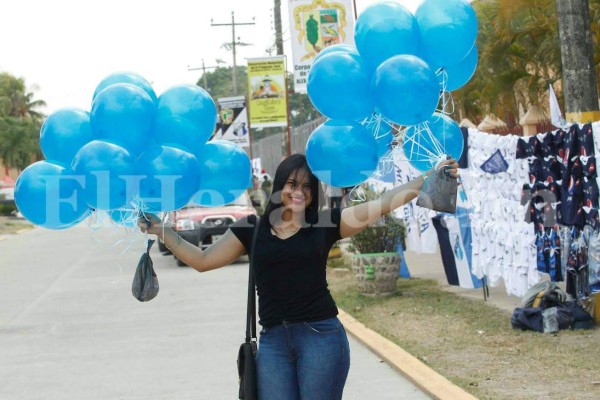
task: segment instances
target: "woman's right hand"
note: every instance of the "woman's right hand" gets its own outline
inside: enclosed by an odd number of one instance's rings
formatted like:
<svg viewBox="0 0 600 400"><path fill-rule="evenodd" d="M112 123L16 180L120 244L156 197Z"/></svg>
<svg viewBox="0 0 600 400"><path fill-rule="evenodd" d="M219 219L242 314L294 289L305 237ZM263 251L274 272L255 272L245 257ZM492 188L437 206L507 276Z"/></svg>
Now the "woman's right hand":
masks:
<svg viewBox="0 0 600 400"><path fill-rule="evenodd" d="M160 236L163 232L165 227L161 219L155 215L150 213L144 213L139 216L137 224L143 234L144 233L155 234Z"/></svg>

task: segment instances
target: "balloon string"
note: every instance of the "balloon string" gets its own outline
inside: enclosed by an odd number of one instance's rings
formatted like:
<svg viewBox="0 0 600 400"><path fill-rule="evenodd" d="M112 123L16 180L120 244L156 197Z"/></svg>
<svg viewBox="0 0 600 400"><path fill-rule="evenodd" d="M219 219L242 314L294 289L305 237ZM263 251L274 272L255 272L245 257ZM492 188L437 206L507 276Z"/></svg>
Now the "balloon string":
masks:
<svg viewBox="0 0 600 400"><path fill-rule="evenodd" d="M437 156L436 154L423 144L422 145L421 140L426 138L421 133L425 130L422 125L416 125L410 128L415 133L410 134L407 129L404 133L402 140L405 143L410 143L410 152L409 156L415 155L428 158L433 158ZM429 137L432 135L426 135Z"/></svg>
<svg viewBox="0 0 600 400"><path fill-rule="evenodd" d="M138 255L142 247L145 253L148 238L146 233L143 241L140 240L139 231L137 227L138 214L142 212L139 203L132 202L130 207L112 211L120 222L116 222L107 211L97 210L93 212L88 221L88 225L91 230L91 239L99 244L108 245L110 250L118 250L117 265L119 272L119 278L111 283L116 284L121 282L123 277L123 258L129 251ZM106 230L108 229L108 237L117 239L110 241L104 240L99 237L99 233Z"/></svg>

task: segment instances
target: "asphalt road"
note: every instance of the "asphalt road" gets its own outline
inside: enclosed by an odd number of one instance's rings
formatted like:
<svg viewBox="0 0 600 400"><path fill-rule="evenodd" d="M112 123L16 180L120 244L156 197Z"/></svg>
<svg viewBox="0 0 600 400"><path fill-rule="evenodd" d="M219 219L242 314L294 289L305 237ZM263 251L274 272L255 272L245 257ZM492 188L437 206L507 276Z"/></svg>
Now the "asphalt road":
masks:
<svg viewBox="0 0 600 400"><path fill-rule="evenodd" d="M145 246L143 234L129 236L124 228L95 230L84 224L62 231L51 231L39 228L0 241L0 399L22 400L169 399L235 399L237 387L236 359L238 346L243 341L248 264L240 262L202 275L187 267L177 267L173 257L161 255L155 245L151 253L160 284L160 294L149 303L140 303L131 295L131 284L137 262ZM352 400L423 399L429 398L360 343L351 338L352 363L344 398Z"/></svg>

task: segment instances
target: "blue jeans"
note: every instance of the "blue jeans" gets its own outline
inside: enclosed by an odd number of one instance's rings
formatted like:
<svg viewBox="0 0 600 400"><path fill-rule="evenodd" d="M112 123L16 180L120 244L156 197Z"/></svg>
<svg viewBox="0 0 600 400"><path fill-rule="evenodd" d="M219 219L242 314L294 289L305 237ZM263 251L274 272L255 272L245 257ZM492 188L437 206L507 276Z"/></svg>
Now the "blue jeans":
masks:
<svg viewBox="0 0 600 400"><path fill-rule="evenodd" d="M261 331L257 356L258 392L258 400L337 400L341 399L350 364L349 346L345 330L336 316L325 320L311 322L287 323L269 328L265 328Z"/></svg>

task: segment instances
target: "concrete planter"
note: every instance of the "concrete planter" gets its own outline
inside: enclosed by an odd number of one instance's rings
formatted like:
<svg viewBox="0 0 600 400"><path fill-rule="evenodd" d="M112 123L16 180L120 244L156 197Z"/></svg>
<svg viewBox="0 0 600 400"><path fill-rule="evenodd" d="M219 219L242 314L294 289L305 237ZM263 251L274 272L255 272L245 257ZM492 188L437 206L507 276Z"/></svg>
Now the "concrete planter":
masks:
<svg viewBox="0 0 600 400"><path fill-rule="evenodd" d="M396 291L396 283L399 273L401 257L398 253L393 253L388 253L354 254L352 261L352 268L358 283L358 287L362 294L369 296L388 296L393 295Z"/></svg>

